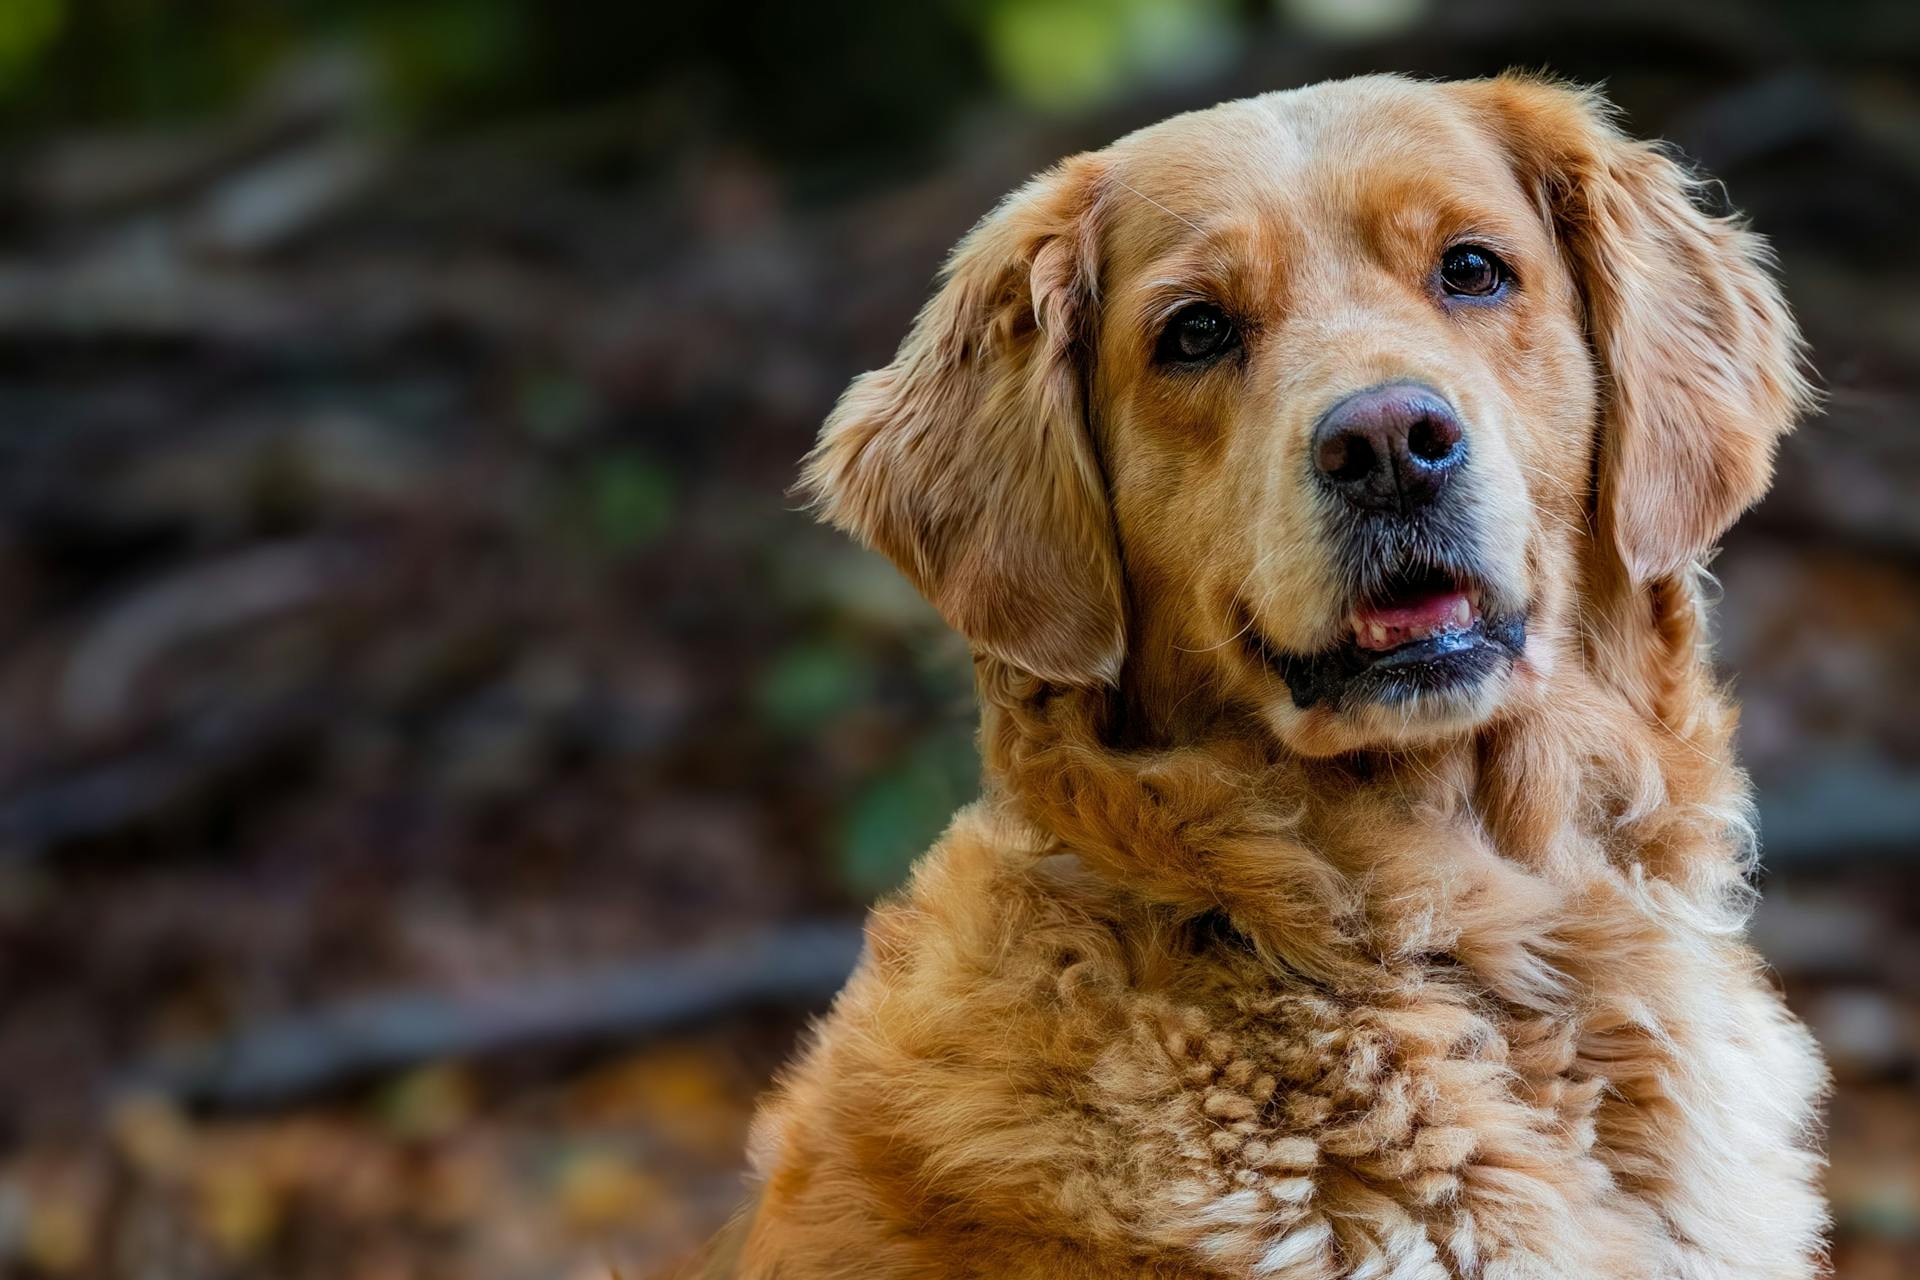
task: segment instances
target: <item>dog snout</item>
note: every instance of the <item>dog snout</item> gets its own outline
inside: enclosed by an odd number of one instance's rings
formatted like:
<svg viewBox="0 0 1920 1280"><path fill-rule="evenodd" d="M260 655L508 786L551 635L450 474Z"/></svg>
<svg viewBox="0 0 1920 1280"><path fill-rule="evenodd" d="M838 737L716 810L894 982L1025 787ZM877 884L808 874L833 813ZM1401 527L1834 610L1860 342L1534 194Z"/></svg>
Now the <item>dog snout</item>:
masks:
<svg viewBox="0 0 1920 1280"><path fill-rule="evenodd" d="M1312 436L1312 459L1320 481L1350 504L1360 509L1409 515L1434 503L1465 462L1467 451L1463 427L1447 399L1431 388L1417 383L1398 382L1355 392L1336 402L1320 419Z"/></svg>

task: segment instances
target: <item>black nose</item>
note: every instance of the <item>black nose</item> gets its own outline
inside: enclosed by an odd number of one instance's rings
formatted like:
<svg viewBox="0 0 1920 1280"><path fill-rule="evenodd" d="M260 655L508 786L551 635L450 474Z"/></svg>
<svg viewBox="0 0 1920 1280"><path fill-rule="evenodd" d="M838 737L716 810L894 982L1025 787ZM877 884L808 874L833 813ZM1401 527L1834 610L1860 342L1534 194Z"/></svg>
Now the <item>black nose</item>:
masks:
<svg viewBox="0 0 1920 1280"><path fill-rule="evenodd" d="M1462 426L1451 407L1439 393L1418 383L1394 383L1349 394L1331 407L1316 426L1312 440L1313 462L1322 481L1356 507L1409 514L1433 503L1467 457Z"/></svg>

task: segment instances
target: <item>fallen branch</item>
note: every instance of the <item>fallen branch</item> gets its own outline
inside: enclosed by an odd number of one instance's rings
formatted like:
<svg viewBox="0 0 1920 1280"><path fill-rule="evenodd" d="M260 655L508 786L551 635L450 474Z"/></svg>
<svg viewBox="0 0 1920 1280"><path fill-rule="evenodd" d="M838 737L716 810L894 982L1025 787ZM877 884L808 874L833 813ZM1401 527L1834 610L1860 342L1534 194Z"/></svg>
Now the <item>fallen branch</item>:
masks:
<svg viewBox="0 0 1920 1280"><path fill-rule="evenodd" d="M291 1100L422 1063L495 1054L517 1049L563 1047L648 1036L763 1004L816 1006L833 996L860 954L861 934L856 923L835 921L798 923L600 970L551 977L470 994L421 991L368 997L239 1029L229 1037L167 1051L137 1068L120 1081L124 1089L165 1093L188 1103L217 1107L251 1107Z"/></svg>

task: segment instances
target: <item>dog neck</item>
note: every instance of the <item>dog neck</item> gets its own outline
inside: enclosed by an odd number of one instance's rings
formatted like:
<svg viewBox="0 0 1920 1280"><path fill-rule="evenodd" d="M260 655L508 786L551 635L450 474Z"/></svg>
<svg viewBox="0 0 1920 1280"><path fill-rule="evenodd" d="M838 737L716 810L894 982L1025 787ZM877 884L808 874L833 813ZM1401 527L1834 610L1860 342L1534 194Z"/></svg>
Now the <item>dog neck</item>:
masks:
<svg viewBox="0 0 1920 1280"><path fill-rule="evenodd" d="M1275 965L1347 989L1391 980L1396 967L1441 956L1465 962L1505 996L1525 1003L1550 999L1558 981L1547 956L1572 904L1599 886L1651 885L1714 931L1738 931L1747 906L1750 847L1745 781L1729 755L1732 716L1701 660L1693 595L1682 583L1654 588L1623 606L1634 622L1589 629L1585 662L1561 664L1549 693L1457 740L1415 750L1315 759L1294 756L1231 710L1175 741L1138 746L1120 693L1052 687L987 658L978 667L988 792L1101 874L1177 914L1220 912Z"/></svg>

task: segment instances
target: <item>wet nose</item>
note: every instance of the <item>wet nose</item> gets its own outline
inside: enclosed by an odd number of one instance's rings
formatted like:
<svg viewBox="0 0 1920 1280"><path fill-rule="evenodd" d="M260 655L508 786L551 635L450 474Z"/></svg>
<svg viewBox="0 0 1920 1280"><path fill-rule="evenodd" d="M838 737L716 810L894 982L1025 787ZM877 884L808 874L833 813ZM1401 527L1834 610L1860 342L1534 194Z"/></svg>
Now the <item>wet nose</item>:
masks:
<svg viewBox="0 0 1920 1280"><path fill-rule="evenodd" d="M1456 414L1443 396L1423 384L1400 382L1352 393L1334 404L1320 419L1312 438L1313 464L1323 483L1357 508L1410 514L1434 503L1466 458L1464 432Z"/></svg>

